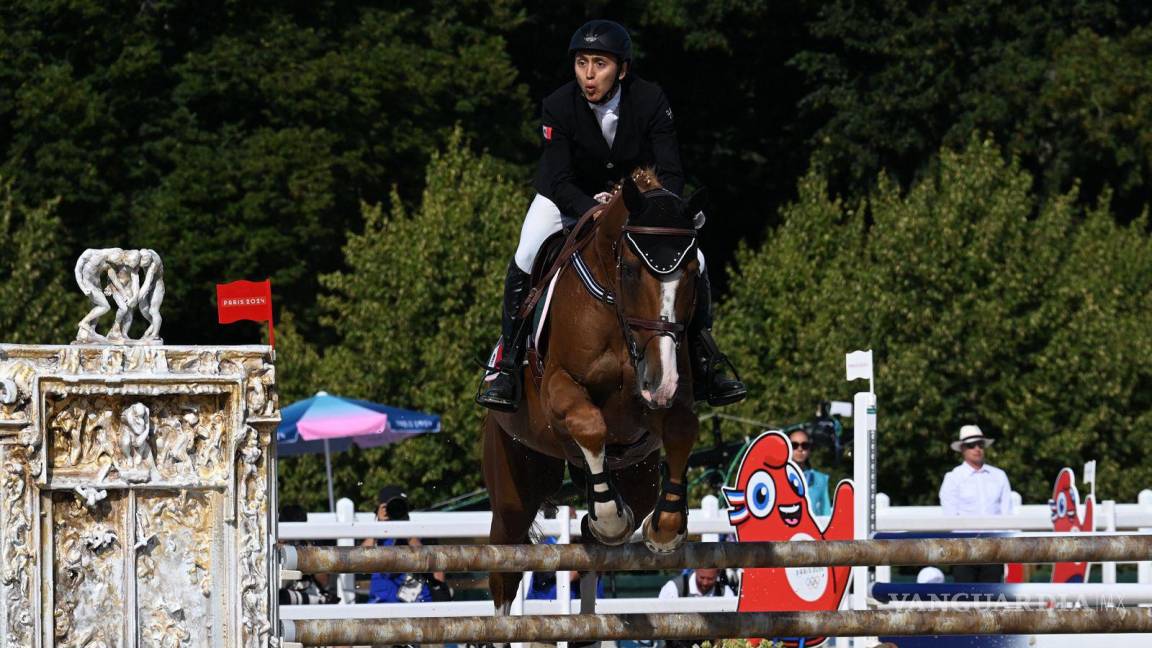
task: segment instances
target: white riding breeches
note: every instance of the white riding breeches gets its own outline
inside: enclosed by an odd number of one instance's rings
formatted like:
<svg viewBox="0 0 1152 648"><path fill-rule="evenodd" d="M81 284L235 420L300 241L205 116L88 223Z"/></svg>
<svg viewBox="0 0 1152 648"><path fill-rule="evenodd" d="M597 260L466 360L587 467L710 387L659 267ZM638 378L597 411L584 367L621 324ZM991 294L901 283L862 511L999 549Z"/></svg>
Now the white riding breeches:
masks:
<svg viewBox="0 0 1152 648"><path fill-rule="evenodd" d="M562 230L564 225L560 210L551 200L537 193L530 205L521 230L519 242L514 257L516 265L523 272L530 273L537 254L541 246L549 236ZM701 275L705 270L705 261L703 253L698 246L697 251Z"/></svg>

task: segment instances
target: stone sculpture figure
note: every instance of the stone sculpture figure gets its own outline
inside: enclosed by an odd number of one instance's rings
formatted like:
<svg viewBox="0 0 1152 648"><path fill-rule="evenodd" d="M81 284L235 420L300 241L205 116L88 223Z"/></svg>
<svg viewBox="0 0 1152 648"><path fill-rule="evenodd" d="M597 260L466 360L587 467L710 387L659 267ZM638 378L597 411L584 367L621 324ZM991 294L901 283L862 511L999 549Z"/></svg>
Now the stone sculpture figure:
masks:
<svg viewBox="0 0 1152 648"><path fill-rule="evenodd" d="M81 290L93 303L93 309L80 321L77 341L107 341L106 337L96 332L94 326L94 322L111 310L102 281L102 276L107 275L110 281L116 282L115 274L112 269L112 258L118 258L123 251L119 248L109 248L105 249L89 249L82 253L77 262L74 271L75 278Z"/></svg>
<svg viewBox="0 0 1152 648"><path fill-rule="evenodd" d="M149 324L140 340L159 340L160 329L162 321L160 313L160 307L164 298L165 291L163 275L163 264L159 256L154 250L142 249L140 253L140 266L145 272L144 280L140 290L140 313Z"/></svg>
<svg viewBox="0 0 1152 648"><path fill-rule="evenodd" d="M158 472L149 441L153 429L149 409L143 403L137 402L125 409L121 415L121 426L120 449L127 463L134 467L143 466L147 471L147 476L139 480L158 479Z"/></svg>
<svg viewBox="0 0 1152 648"><path fill-rule="evenodd" d="M118 307L113 325L107 336L110 341L123 341L127 339L133 318L133 313L139 301L140 291L140 282L139 273L141 256L139 251L122 251L108 259L112 265L111 284L105 288L105 293L112 297Z"/></svg>
<svg viewBox="0 0 1152 648"><path fill-rule="evenodd" d="M82 291L93 302L93 308L78 324L77 342L123 343L158 343L162 320L160 309L164 296L163 264L158 254L151 249L127 250L120 248L88 249L79 258L75 267L75 278ZM149 325L138 341L129 337L134 312L138 309ZM101 334L95 330L96 321L113 309L109 297L116 306L114 321L107 334Z"/></svg>

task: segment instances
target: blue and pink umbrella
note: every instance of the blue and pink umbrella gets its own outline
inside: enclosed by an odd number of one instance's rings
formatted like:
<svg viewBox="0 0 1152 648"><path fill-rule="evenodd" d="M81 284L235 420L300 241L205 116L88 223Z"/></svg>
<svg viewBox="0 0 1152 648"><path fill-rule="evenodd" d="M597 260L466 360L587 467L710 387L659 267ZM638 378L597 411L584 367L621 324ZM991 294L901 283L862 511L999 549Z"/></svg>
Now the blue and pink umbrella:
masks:
<svg viewBox="0 0 1152 648"><path fill-rule="evenodd" d="M281 422L277 429L277 456L282 457L325 452L330 508L334 511L334 501L331 465L331 452L344 450L354 444L362 448L379 447L425 433L440 432L440 416L378 404L370 401L333 396L325 392L318 392L315 396L292 404L281 410Z"/></svg>

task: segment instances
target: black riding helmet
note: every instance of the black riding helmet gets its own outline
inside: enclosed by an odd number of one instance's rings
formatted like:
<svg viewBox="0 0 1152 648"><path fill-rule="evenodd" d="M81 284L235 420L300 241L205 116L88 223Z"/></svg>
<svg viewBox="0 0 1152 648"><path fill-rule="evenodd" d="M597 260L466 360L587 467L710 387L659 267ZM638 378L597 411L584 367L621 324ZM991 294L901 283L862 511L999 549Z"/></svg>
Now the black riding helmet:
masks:
<svg viewBox="0 0 1152 648"><path fill-rule="evenodd" d="M613 55L621 66L632 59L632 42L628 31L618 23L607 20L591 20L578 29L571 38L567 54L572 57L579 51L594 51L603 52Z"/></svg>

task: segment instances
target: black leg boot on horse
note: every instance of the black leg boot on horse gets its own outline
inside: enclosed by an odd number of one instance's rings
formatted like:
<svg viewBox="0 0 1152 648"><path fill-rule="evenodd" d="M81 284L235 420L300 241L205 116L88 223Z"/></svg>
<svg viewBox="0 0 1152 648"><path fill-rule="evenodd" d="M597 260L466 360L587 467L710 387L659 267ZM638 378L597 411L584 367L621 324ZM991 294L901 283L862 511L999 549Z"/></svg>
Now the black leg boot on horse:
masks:
<svg viewBox="0 0 1152 648"><path fill-rule="evenodd" d="M713 321L710 284L706 270L699 277L696 295L696 304L690 327L691 353L694 393L695 401L706 401L714 407L736 403L744 399L747 394L746 387L737 374L734 367L725 354L720 351L711 333ZM730 370L733 376L726 374Z"/></svg>
<svg viewBox="0 0 1152 648"><path fill-rule="evenodd" d="M515 412L518 408L522 393L522 372L524 346L529 329L529 318L520 318L519 312L531 287L530 274L522 272L513 260L509 265L505 282L502 323L502 358L495 368L499 372L493 381L481 385L481 389L476 398L477 403L490 409L505 412Z"/></svg>

